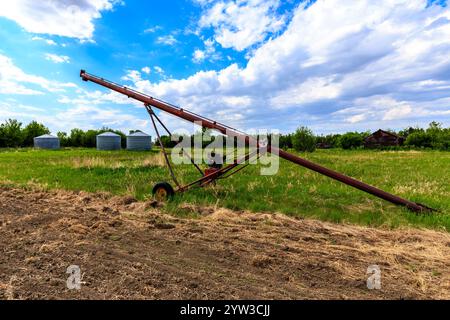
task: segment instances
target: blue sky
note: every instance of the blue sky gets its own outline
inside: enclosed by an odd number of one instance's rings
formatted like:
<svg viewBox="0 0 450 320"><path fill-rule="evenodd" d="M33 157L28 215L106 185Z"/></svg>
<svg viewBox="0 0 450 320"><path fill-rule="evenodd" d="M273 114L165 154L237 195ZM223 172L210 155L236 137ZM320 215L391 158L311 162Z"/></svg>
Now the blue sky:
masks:
<svg viewBox="0 0 450 320"><path fill-rule="evenodd" d="M259 129L277 129L283 132L293 131L297 126L306 125L318 133L338 132L384 128L400 129L410 125L426 126L432 119L450 126L450 11L445 1L409 0L378 1L328 0L307 1L247 0L232 1L210 0L147 1L129 0L81 0L49 1L16 0L0 2L0 121L15 117L25 124L32 120L43 122L55 133L77 127L84 129L106 126L122 130L139 129L151 132L147 115L140 105L93 84L79 81L79 73L81 69L124 84L244 130ZM187 124L166 115L161 115L172 130L191 128Z"/></svg>

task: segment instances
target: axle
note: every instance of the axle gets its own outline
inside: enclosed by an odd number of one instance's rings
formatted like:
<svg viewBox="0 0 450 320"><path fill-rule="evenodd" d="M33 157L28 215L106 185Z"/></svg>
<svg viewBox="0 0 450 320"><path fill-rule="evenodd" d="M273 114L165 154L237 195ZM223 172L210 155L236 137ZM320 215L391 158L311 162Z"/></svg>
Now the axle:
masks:
<svg viewBox="0 0 450 320"><path fill-rule="evenodd" d="M220 123L183 109L147 95L96 76L92 75L81 69L80 76L83 81L90 81L134 99L141 102L146 106L152 106L175 116L194 123L201 123L202 127L215 130L225 135L235 137L247 143L252 142L256 142L254 138L242 132ZM424 205L404 199L340 173L324 167L275 147L268 146L267 151L289 161L309 169L353 187L395 204L404 206L413 211L418 212L431 211L432 209Z"/></svg>

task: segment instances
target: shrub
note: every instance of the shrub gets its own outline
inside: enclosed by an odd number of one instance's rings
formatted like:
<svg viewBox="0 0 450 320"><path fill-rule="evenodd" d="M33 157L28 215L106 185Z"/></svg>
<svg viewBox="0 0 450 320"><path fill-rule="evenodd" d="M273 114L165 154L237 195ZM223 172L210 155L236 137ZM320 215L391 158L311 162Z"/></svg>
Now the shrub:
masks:
<svg viewBox="0 0 450 320"><path fill-rule="evenodd" d="M301 127L296 130L296 131L292 136L292 144L294 149L298 151L308 152L312 152L315 151L316 147L316 139L311 130L306 127Z"/></svg>
<svg viewBox="0 0 450 320"><path fill-rule="evenodd" d="M433 141L432 137L429 133L425 132L421 131L423 132L415 132L410 134L407 138L405 144L409 146L417 147L422 148L428 148L432 147L432 143Z"/></svg>
<svg viewBox="0 0 450 320"><path fill-rule="evenodd" d="M323 135L316 137L317 143L322 143L320 144L331 146L329 147L334 148L339 147L339 141L340 135L338 134L328 134L330 135L323 136Z"/></svg>
<svg viewBox="0 0 450 320"><path fill-rule="evenodd" d="M292 134L288 134L286 135L280 135L279 138L279 147L283 149L289 149L293 148L292 139Z"/></svg>
<svg viewBox="0 0 450 320"><path fill-rule="evenodd" d="M69 146L69 139L66 132L59 132L58 131L57 136L60 140L60 145L61 147L65 147Z"/></svg>
<svg viewBox="0 0 450 320"><path fill-rule="evenodd" d="M45 134L50 134L49 130L46 126L35 121L32 121L24 128L23 133L23 146L33 146L34 142L34 138Z"/></svg>
<svg viewBox="0 0 450 320"><path fill-rule="evenodd" d="M355 132L349 132L344 134L339 137L339 146L343 148L344 149L355 149L361 147L363 144L363 134L362 134Z"/></svg>
<svg viewBox="0 0 450 320"><path fill-rule="evenodd" d="M162 135L161 138L162 143L165 148L174 148L177 144L177 142L176 141L172 141L171 137L167 135ZM159 142L157 138L156 138L155 142L157 146L159 146ZM191 137L187 138L190 139L190 138Z"/></svg>
<svg viewBox="0 0 450 320"><path fill-rule="evenodd" d="M100 132L96 130L89 130L84 133L83 142L82 146L84 147L91 148L95 148L96 146L96 138L97 136Z"/></svg>
<svg viewBox="0 0 450 320"><path fill-rule="evenodd" d="M83 146L85 134L83 130L76 128L74 129L72 129L68 141L69 146L76 147L81 147Z"/></svg>
<svg viewBox="0 0 450 320"><path fill-rule="evenodd" d="M12 147L16 148L23 145L23 140L22 123L12 119L8 119L6 122L0 125L1 134L0 139L0 147Z"/></svg>

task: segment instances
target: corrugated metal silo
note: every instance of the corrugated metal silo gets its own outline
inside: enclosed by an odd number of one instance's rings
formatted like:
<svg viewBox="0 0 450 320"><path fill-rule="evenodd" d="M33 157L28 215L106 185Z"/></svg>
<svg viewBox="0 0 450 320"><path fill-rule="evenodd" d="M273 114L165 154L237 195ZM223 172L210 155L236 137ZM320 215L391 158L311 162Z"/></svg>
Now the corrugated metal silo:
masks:
<svg viewBox="0 0 450 320"><path fill-rule="evenodd" d="M97 135L96 140L97 150L120 150L121 148L121 136L112 132L107 132Z"/></svg>
<svg viewBox="0 0 450 320"><path fill-rule="evenodd" d="M60 149L60 141L58 137L47 134L40 136L34 138L34 147L36 148L45 149L49 149L53 150Z"/></svg>
<svg viewBox="0 0 450 320"><path fill-rule="evenodd" d="M127 136L127 150L134 151L146 151L151 150L152 144L151 140L151 136L143 132L136 132Z"/></svg>

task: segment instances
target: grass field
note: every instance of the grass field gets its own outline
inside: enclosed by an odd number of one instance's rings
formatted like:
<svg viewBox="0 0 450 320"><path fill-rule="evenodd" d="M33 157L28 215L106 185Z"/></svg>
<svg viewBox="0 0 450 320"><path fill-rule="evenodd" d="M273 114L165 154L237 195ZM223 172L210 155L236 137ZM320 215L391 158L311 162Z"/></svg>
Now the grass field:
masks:
<svg viewBox="0 0 450 320"><path fill-rule="evenodd" d="M190 215L191 211L185 203L229 208L235 210L248 210L256 212L281 212L292 216L311 217L336 222L350 222L364 225L393 227L407 225L450 230L450 153L434 151L366 151L320 150L314 153L301 156L411 200L423 203L442 212L431 214L416 214L288 162L281 160L279 173L273 176L260 176L260 166L250 166L241 172L208 188L192 190L177 196L164 209L170 212L181 215ZM50 151L21 149L0 151L0 184L87 191L91 192L102 191L120 195L129 194L139 199L150 198L152 186L159 181L170 181L162 156L157 150L150 152L100 152L90 149L81 149ZM190 164L175 167L177 174L185 183L198 177L198 173Z"/></svg>

